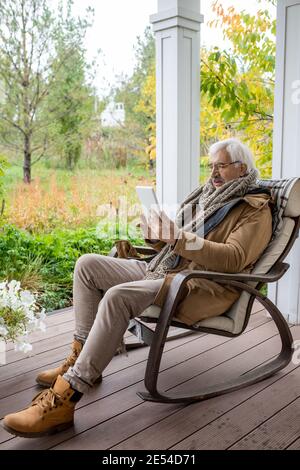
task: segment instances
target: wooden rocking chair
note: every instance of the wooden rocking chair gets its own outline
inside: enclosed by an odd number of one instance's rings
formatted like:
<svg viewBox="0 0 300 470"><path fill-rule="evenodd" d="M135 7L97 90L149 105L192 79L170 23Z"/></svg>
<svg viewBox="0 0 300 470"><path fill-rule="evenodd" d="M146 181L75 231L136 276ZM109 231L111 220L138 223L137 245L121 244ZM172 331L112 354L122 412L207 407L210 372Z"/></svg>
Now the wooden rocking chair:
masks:
<svg viewBox="0 0 300 470"><path fill-rule="evenodd" d="M293 356L293 341L288 324L279 310L272 301L260 292L261 287L266 284L278 281L290 267L284 261L298 236L300 225L300 179L294 179L286 182L285 206L282 212L282 225L273 238L250 274L231 274L203 271L183 271L177 274L171 283L166 300L162 309L153 305L148 308L137 318L131 320L128 330L150 347L144 381L147 392L137 392L142 399L158 402L175 403L187 403L199 401L233 391L255 383L268 377L287 366ZM249 320L252 307L255 299L262 304L274 321L278 329L282 345L281 351L277 357L255 369L232 380L204 388L193 395L167 394L158 390L157 384L163 350L170 326L174 326L182 329L215 334L230 337L236 337L242 334L246 328ZM239 288L242 292L240 297L228 311L220 316L203 320L192 326L188 326L176 320L176 310L186 283L193 278L202 278ZM135 247L139 253L148 256L155 254L151 248L143 247ZM282 181L274 182L261 182L263 186L270 185L282 184ZM157 323L154 331L143 323ZM116 252L114 248L109 255L116 256ZM282 201L276 201L279 208Z"/></svg>

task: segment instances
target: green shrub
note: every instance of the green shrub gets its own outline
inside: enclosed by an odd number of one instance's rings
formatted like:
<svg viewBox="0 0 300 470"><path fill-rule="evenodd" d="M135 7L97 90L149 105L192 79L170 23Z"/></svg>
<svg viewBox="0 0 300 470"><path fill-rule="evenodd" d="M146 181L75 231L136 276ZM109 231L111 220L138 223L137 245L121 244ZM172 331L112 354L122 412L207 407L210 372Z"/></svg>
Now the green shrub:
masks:
<svg viewBox="0 0 300 470"><path fill-rule="evenodd" d="M23 288L27 288L37 293L40 305L48 311L65 307L71 305L72 299L72 286L73 272L77 258L86 253L108 254L115 241L111 239L100 239L95 236L95 229L58 230L51 233L34 236L11 225L5 225L0 228L0 280L6 279L10 280L15 279L20 281ZM141 244L143 240L133 240L134 243Z"/></svg>

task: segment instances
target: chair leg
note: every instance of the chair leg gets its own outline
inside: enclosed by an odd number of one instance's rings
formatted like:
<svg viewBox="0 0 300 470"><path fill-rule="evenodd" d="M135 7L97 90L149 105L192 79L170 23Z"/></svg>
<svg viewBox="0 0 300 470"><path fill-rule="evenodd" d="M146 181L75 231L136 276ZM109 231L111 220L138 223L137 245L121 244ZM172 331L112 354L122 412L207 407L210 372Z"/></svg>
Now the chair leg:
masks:
<svg viewBox="0 0 300 470"><path fill-rule="evenodd" d="M281 351L275 359L259 367L232 380L204 388L195 395L191 396L173 393L174 394L161 392L157 388L158 377L162 353L164 342L165 332L160 332L154 336L148 360L145 377L145 386L149 392L138 392L138 396L145 400L150 401L168 403L190 403L200 401L237 390L256 383L271 376L288 365L292 358L293 352L293 339L287 323L278 308L267 298L254 288L244 285L243 288L256 296L258 300L270 314L274 321L278 329L282 345ZM168 324L165 329L168 329Z"/></svg>

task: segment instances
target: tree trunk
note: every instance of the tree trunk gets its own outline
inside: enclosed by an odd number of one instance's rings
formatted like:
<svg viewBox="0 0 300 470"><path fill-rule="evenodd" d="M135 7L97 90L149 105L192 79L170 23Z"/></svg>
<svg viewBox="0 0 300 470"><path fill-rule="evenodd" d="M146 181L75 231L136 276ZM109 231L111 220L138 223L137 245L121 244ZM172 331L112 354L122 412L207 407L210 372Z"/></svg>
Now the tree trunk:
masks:
<svg viewBox="0 0 300 470"><path fill-rule="evenodd" d="M67 164L66 163L67 170L72 171L73 171L73 161L71 152L69 151L67 154L66 162Z"/></svg>
<svg viewBox="0 0 300 470"><path fill-rule="evenodd" d="M29 184L31 183L31 147L30 136L25 136L24 139L24 154L23 175L23 179L24 183Z"/></svg>

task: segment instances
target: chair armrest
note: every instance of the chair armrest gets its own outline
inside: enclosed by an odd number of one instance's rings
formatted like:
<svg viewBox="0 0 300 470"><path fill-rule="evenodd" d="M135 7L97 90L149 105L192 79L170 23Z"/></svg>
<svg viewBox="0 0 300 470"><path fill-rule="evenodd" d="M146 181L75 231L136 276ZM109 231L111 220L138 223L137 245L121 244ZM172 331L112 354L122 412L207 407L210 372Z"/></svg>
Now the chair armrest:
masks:
<svg viewBox="0 0 300 470"><path fill-rule="evenodd" d="M196 278L200 278L212 280L217 282L220 281L228 281L229 284L230 281L251 282L258 282L269 283L278 281L285 273L289 268L289 264L279 262L272 267L267 274L261 274L225 273L206 271L191 271L186 270L179 273L175 276L181 277L181 282L186 282L191 279Z"/></svg>
<svg viewBox="0 0 300 470"><path fill-rule="evenodd" d="M154 256L158 254L157 251L150 247L144 246L133 246L136 250L138 253L149 256L150 257ZM117 258L118 256L116 247L114 246L108 254L107 256ZM144 261L148 261L150 259L148 258L145 258L140 260Z"/></svg>
<svg viewBox="0 0 300 470"><path fill-rule="evenodd" d="M171 283L161 312L158 321L158 326L159 324L164 332L167 325L170 324L172 318L176 311L177 306L182 297L186 283L191 279L200 278L212 280L221 284L231 285L256 297L264 300L264 297L256 288L249 285L248 282L262 283L263 282L275 282L281 278L290 266L286 263L277 262L268 273L263 275L255 274L232 274L204 271L185 270L176 274Z"/></svg>
<svg viewBox="0 0 300 470"><path fill-rule="evenodd" d="M146 246L135 246L134 244L134 247L137 251L138 253L147 255L151 256L152 255L157 255L158 253L157 251L150 247Z"/></svg>

